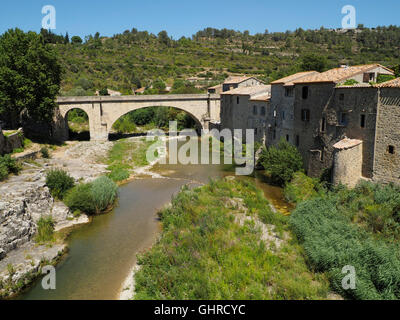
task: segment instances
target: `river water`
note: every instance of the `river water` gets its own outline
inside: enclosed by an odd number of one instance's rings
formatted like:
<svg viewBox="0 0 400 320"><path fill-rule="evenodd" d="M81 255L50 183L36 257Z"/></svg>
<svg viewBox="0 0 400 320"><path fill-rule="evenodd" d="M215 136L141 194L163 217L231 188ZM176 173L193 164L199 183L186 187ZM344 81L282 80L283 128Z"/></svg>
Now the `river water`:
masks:
<svg viewBox="0 0 400 320"><path fill-rule="evenodd" d="M43 290L40 280L28 291L19 297L25 300L95 300L110 300L118 298L123 283L136 261L137 254L151 247L161 230L157 215L158 210L170 202L172 196L178 193L182 186L186 184L197 186L208 182L210 178L220 177L234 174L229 167L220 165L157 165L151 170L162 175L163 179L147 178L137 179L119 188L119 205L110 213L94 217L93 222L78 228L72 232L68 239L69 252L56 268L56 290ZM244 178L254 180L257 186L263 190L266 196L275 207L284 213L288 211L287 204L283 201L282 189L265 184L262 174L256 174L256 178Z"/></svg>

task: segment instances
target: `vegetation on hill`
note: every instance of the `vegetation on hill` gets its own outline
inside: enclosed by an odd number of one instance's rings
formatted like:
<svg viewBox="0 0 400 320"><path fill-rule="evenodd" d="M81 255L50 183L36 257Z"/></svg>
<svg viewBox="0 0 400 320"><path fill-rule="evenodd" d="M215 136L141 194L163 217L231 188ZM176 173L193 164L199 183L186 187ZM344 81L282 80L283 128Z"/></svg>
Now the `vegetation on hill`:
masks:
<svg viewBox="0 0 400 320"><path fill-rule="evenodd" d="M398 48L400 47L400 27L394 26L380 27L371 30L362 26L358 29L344 32L322 28L318 30L299 30L251 35L247 32L242 32L224 29L220 30L209 28L198 32L190 38L184 37L175 41L164 31L157 35L135 29L125 31L110 38L102 37L98 34L86 37L85 42L75 41L66 44L65 37L55 36L46 40L55 43L66 73L63 79L62 93L73 95L93 94L95 90L107 87L128 94L132 94L132 89L142 87L149 88L146 93L162 93L166 85L172 86L177 82L184 85L176 92L193 92L197 88L186 79L193 78L199 90L221 82L230 74L241 74L254 75L267 82L298 71L311 70L323 71L344 64L353 65L377 62L395 69L399 75L400 56Z"/></svg>

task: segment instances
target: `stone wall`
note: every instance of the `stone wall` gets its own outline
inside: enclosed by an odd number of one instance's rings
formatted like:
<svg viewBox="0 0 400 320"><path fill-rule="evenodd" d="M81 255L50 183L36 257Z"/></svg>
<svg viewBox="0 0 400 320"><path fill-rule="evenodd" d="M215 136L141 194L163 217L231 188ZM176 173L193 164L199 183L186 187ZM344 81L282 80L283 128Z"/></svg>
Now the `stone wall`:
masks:
<svg viewBox="0 0 400 320"><path fill-rule="evenodd" d="M285 96L285 88L283 84L273 84L271 92L271 105L268 124L269 127L267 141L268 146L276 144L282 138L295 145L296 141L294 133L294 91L292 96Z"/></svg>
<svg viewBox="0 0 400 320"><path fill-rule="evenodd" d="M374 175L373 180L386 183L392 182L395 183L400 183L400 88L380 88L380 95L377 122L376 142L374 166Z"/></svg>
<svg viewBox="0 0 400 320"><path fill-rule="evenodd" d="M295 144L303 157L305 168L310 176L317 177L321 174L321 169L327 166L327 162L324 157L320 158L319 162L311 162L311 158L315 160L315 153L320 154L324 152L324 144L323 137L320 133L321 123L323 116L323 112L329 104L334 95L334 83L322 83L320 84L314 84L296 85L295 88L294 115L294 134ZM309 110L309 120L305 121L302 118L302 110ZM308 95L307 99L303 99L302 94L303 87L308 87Z"/></svg>
<svg viewBox="0 0 400 320"><path fill-rule="evenodd" d="M6 154L11 153L16 149L24 147L23 146L24 135L22 129L20 129L16 132L11 134L11 135L6 136L5 137L0 127L0 154L2 155Z"/></svg>

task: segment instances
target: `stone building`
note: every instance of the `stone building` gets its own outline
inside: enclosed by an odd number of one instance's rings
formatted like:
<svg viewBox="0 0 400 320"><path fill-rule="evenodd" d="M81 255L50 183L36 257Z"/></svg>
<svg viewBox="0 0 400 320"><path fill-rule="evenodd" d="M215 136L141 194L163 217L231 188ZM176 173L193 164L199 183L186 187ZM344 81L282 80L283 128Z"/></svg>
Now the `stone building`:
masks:
<svg viewBox="0 0 400 320"><path fill-rule="evenodd" d="M343 183L352 187L362 178L384 183L400 183L400 78L377 85L336 86L334 90L332 97L322 112L318 132L314 137L314 144L310 152L307 169L309 174L313 176L319 176L324 170L332 169L333 183Z"/></svg>
<svg viewBox="0 0 400 320"><path fill-rule="evenodd" d="M269 108L267 138L267 145L269 146L278 143L282 137L293 144L295 140L294 135L294 81L319 72L313 71L309 72L302 72L271 82L271 107Z"/></svg>
<svg viewBox="0 0 400 320"><path fill-rule="evenodd" d="M213 94L218 94L222 93L222 90L223 86L224 85L221 84L211 87L208 88L208 93Z"/></svg>
<svg viewBox="0 0 400 320"><path fill-rule="evenodd" d="M237 77L230 77L227 79L225 81L222 85L222 91L225 92L238 88L254 86L263 85L264 83L260 80L254 77L244 76L241 76Z"/></svg>
<svg viewBox="0 0 400 320"><path fill-rule="evenodd" d="M265 142L266 136L266 123L270 100L271 86L267 85L257 85L255 86L238 88L225 92L221 93L221 121L220 128L223 129L227 128L232 130L237 129L243 129L243 140L245 137L246 129L255 129L255 140L259 142Z"/></svg>
<svg viewBox="0 0 400 320"><path fill-rule="evenodd" d="M320 73L316 73L293 81L294 85L294 119L293 124L294 132L294 143L302 154L307 172L311 176L318 177L327 169L332 167L333 145L346 136L353 139L363 140L363 154L367 155L372 150L368 142L372 139L370 135L373 129L366 125L373 121L377 106L373 102L376 97L377 88L370 89L370 82L375 81L380 74L386 74L393 75L393 71L378 64L350 67L345 66ZM351 78L360 83L354 86L340 86ZM364 174L370 171L367 167L371 166L366 159L362 169ZM359 127L360 121L364 121L364 128Z"/></svg>

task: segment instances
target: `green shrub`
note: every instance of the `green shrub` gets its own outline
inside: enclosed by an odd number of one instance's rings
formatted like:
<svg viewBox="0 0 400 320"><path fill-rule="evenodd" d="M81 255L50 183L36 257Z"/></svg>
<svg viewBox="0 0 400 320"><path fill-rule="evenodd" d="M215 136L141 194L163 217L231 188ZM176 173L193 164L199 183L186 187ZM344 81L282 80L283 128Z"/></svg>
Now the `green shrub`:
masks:
<svg viewBox="0 0 400 320"><path fill-rule="evenodd" d="M114 131L115 130L119 133L132 133L136 131L136 127L135 123L126 116L123 117L115 122L113 126Z"/></svg>
<svg viewBox="0 0 400 320"><path fill-rule="evenodd" d="M349 79L347 80L342 84L346 86L351 86L355 85L359 83L357 80L353 79Z"/></svg>
<svg viewBox="0 0 400 320"><path fill-rule="evenodd" d="M69 207L72 212L74 212L78 210L85 213L90 215L95 214L96 210L95 209L93 196L91 190L91 183L85 184L80 184L71 189L66 195L64 199L65 204Z"/></svg>
<svg viewBox="0 0 400 320"><path fill-rule="evenodd" d="M295 147L284 140L281 140L277 146L272 146L269 148L262 151L260 156L259 163L263 166L267 173L270 177L273 183L283 186L287 183L291 181L295 172L301 171L303 168L303 161L301 155Z"/></svg>
<svg viewBox="0 0 400 320"><path fill-rule="evenodd" d="M50 157L49 151L47 147L42 147L40 151L43 158L47 159L51 158Z"/></svg>
<svg viewBox="0 0 400 320"><path fill-rule="evenodd" d="M286 200L291 203L298 203L312 198L317 196L322 191L322 187L318 179L312 178L309 177L302 172L296 172L293 177L292 181L285 186L284 193Z"/></svg>
<svg viewBox="0 0 400 320"><path fill-rule="evenodd" d="M114 167L111 172L111 173L108 174L108 177L112 180L116 182L118 182L126 180L130 177L130 173L129 173L128 169L124 168L125 167L114 166Z"/></svg>
<svg viewBox="0 0 400 320"><path fill-rule="evenodd" d="M54 241L54 221L52 217L53 216L45 216L47 217L42 216L38 221L37 223L38 231L37 229L37 234L35 240L36 242L41 243L51 242Z"/></svg>
<svg viewBox="0 0 400 320"><path fill-rule="evenodd" d="M118 190L118 186L109 178L105 176L101 176L93 182L91 186L91 190L94 202L94 206L96 210L96 213L100 213L104 211L111 205L115 202L117 195Z"/></svg>
<svg viewBox="0 0 400 320"><path fill-rule="evenodd" d="M63 199L67 191L71 189L74 185L74 180L71 176L70 177L66 171L59 169L53 169L55 170L50 170L46 175L46 184L48 187L53 197L60 199Z"/></svg>
<svg viewBox="0 0 400 320"><path fill-rule="evenodd" d="M17 174L18 174L21 169L20 165L19 165L15 159L11 158L11 156L10 155L6 155L4 156L0 156L0 181L2 181L6 179L10 173Z"/></svg>
<svg viewBox="0 0 400 320"><path fill-rule="evenodd" d="M103 176L90 183L80 184L71 189L66 196L64 200L65 204L74 212L78 210L90 215L101 213L111 206L116 201L117 195L118 187L110 178Z"/></svg>

